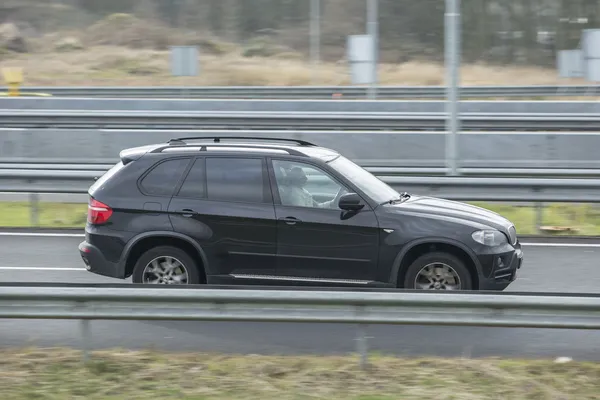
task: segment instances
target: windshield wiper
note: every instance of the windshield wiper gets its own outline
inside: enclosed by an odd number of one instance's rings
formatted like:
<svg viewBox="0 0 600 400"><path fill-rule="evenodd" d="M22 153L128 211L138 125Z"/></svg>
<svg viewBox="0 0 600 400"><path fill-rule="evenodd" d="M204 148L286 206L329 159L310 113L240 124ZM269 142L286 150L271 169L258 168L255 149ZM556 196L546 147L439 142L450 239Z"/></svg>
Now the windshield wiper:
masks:
<svg viewBox="0 0 600 400"><path fill-rule="evenodd" d="M410 198L411 196L409 193L405 192L403 192L398 198L394 198L381 203L380 204L380 205L393 204L395 203L404 201Z"/></svg>

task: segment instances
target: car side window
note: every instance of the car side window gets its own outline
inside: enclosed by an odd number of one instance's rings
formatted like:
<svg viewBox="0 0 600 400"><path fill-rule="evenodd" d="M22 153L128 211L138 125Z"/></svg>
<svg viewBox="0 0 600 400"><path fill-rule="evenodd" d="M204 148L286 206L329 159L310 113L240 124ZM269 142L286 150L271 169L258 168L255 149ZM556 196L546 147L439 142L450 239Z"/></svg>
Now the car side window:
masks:
<svg viewBox="0 0 600 400"><path fill-rule="evenodd" d="M339 183L323 170L317 167L301 162L291 161L273 160L272 164L274 170L276 182L282 205L289 206L332 209L339 210L338 201L340 196L350 191L347 188Z"/></svg>
<svg viewBox="0 0 600 400"><path fill-rule="evenodd" d="M197 158L186 177L178 193L178 197L195 198L204 198L206 192L205 188L206 184L205 169L204 158Z"/></svg>
<svg viewBox="0 0 600 400"><path fill-rule="evenodd" d="M153 166L149 173L143 178L140 184L143 190L146 194L160 196L169 196L173 195L174 190L178 183L190 160L190 158L178 158L165 161Z"/></svg>
<svg viewBox="0 0 600 400"><path fill-rule="evenodd" d="M262 159L257 158L206 157L207 193L208 200L214 200L253 203L262 203L267 202L267 188Z"/></svg>

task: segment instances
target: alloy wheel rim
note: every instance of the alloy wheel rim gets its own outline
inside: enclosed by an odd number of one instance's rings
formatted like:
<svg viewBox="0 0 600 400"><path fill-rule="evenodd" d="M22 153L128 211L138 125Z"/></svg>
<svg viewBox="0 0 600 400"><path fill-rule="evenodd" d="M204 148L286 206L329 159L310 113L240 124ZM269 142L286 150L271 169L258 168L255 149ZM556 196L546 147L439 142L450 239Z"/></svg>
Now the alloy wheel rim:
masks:
<svg viewBox="0 0 600 400"><path fill-rule="evenodd" d="M145 267L142 274L142 282L145 284L188 284L188 270L182 262L174 257L168 256L160 256L150 261Z"/></svg>
<svg viewBox="0 0 600 400"><path fill-rule="evenodd" d="M436 262L425 265L416 275L414 283L414 288L422 290L460 290L462 286L460 278L456 270L446 263Z"/></svg>

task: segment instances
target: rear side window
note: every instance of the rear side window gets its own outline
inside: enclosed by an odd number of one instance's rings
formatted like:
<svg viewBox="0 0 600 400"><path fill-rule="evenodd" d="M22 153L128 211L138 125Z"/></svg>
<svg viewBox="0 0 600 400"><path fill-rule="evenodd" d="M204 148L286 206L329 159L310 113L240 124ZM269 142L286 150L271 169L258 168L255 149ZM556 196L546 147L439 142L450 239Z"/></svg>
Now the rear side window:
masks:
<svg viewBox="0 0 600 400"><path fill-rule="evenodd" d="M146 194L160 196L171 196L182 175L186 168L190 158L179 158L177 159L173 159L162 162L152 168L148 174L141 180L141 187Z"/></svg>
<svg viewBox="0 0 600 400"><path fill-rule="evenodd" d="M206 161L207 187L207 199L214 200L253 203L261 203L265 202L266 194L266 181L263 169L263 160L256 158L226 158L208 157Z"/></svg>
<svg viewBox="0 0 600 400"><path fill-rule="evenodd" d="M195 198L205 198L205 177L204 158L198 158L194 163L188 174L185 179L178 193L178 197Z"/></svg>

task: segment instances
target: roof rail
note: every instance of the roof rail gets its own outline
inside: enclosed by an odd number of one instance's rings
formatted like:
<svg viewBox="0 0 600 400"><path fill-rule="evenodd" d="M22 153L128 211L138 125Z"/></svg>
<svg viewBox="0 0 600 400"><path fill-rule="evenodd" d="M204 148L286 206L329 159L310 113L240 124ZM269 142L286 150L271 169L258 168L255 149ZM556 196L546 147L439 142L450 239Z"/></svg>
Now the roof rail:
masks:
<svg viewBox="0 0 600 400"><path fill-rule="evenodd" d="M186 141L189 140L208 139L212 139L214 143L220 143L224 139L250 140L273 141L282 141L293 142L303 146L317 146L317 145L306 141L297 139L279 138L266 138L256 137L234 136L221 137L207 136L199 136L197 137L189 137L175 138L171 139L166 143L171 144L187 144Z"/></svg>

